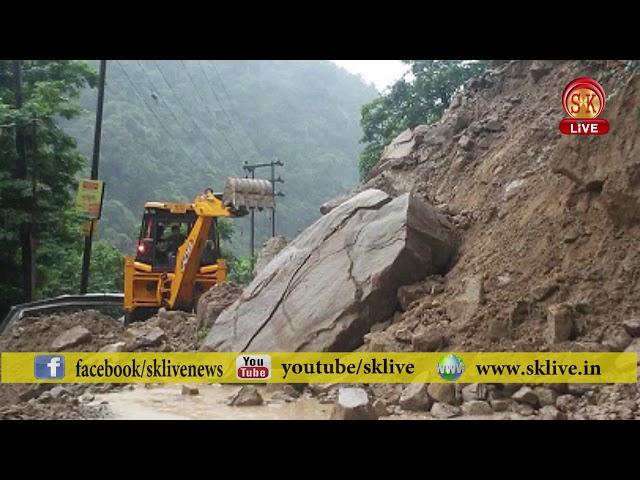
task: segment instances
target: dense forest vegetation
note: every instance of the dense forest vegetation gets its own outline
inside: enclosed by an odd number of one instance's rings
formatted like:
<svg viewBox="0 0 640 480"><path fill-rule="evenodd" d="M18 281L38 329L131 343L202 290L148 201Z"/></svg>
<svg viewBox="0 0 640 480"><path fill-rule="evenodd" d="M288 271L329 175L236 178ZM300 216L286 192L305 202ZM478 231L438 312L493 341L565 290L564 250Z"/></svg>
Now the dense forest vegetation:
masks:
<svg viewBox="0 0 640 480"><path fill-rule="evenodd" d="M98 236L126 253L132 251L144 202L152 200L190 201L208 185L221 192L226 176L244 176L243 162L260 163L279 158L286 165L276 171L286 182L276 186L286 195L278 199L276 222L277 232L291 238L317 218L320 204L354 186L358 180L356 161L360 150L359 112L362 105L375 97L377 92L360 79L329 62L313 61L133 61L108 61L100 176L106 183L104 210ZM80 97L81 104L88 113L64 123L65 130L78 140L79 151L91 157L96 91L87 89ZM234 234L231 245L235 255L247 255L249 248L249 219L233 219ZM257 245L270 235L270 214L256 213ZM264 179L271 174L268 168L256 172Z"/></svg>

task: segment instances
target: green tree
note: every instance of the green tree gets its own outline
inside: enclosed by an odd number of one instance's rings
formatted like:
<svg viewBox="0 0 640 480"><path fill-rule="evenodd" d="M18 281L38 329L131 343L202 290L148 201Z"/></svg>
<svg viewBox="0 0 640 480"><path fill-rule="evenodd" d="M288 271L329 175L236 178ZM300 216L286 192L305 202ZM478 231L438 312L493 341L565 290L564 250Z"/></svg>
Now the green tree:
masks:
<svg viewBox="0 0 640 480"><path fill-rule="evenodd" d="M62 252L74 241L78 243L82 240L72 234L77 221L71 211L77 175L87 160L76 150L76 142L59 127L59 118L72 119L82 111L77 102L78 94L85 88L95 86L97 76L93 67L83 61L21 60L22 76L23 106L19 109L15 107L13 61L0 60L0 125L4 126L0 131L0 210L2 217L0 224L0 269L2 273L0 280L0 312L5 312L9 306L24 300L20 275L21 251L19 233L24 222L34 224L36 244L36 291L49 288L44 283L48 269L63 268L68 259ZM27 179L19 178L16 172L19 159L16 150L15 134L18 129L24 132L27 162ZM46 253L57 250L59 254Z"/></svg>
<svg viewBox="0 0 640 480"><path fill-rule="evenodd" d="M378 162L385 146L404 130L422 124L429 124L439 120L449 105L452 97L469 78L476 76L486 68L486 63L475 61L441 60L406 60L405 63L410 66L412 79L401 78L385 93L362 107L361 112L361 123L363 134L361 141L365 146L360 155L359 170L361 179L365 179L370 171Z"/></svg>

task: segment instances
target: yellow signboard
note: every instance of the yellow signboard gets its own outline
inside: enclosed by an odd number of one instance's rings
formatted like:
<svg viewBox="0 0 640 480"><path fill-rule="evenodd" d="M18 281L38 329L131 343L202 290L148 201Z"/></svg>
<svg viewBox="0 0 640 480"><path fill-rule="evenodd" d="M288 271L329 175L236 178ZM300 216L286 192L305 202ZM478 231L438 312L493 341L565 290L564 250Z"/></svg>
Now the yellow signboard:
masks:
<svg viewBox="0 0 640 480"><path fill-rule="evenodd" d="M99 219L101 215L102 203L104 188L104 183L99 180L88 180L84 179L80 181L76 201L76 209L82 218L93 220Z"/></svg>
<svg viewBox="0 0 640 480"><path fill-rule="evenodd" d="M81 232L83 237L87 237L91 234L92 238L95 238L96 235L98 230L99 222L98 220L93 221L91 220L87 220L82 222L81 228ZM93 224L93 230L91 230L91 224Z"/></svg>

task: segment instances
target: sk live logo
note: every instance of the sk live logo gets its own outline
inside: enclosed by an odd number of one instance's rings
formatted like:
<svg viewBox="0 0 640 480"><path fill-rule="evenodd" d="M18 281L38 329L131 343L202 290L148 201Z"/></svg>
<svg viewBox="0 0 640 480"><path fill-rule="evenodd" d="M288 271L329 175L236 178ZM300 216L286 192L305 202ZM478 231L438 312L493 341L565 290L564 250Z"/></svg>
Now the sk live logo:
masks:
<svg viewBox="0 0 640 480"><path fill-rule="evenodd" d="M565 111L571 118L566 118L560 121L560 130L563 134L572 135L595 135L606 134L609 130L609 122L605 119L596 118L604 111L606 99L603 87L596 81L590 78L584 77L573 80L567 85L562 94L562 104Z"/></svg>
<svg viewBox="0 0 640 480"><path fill-rule="evenodd" d="M271 376L271 357L268 355L257 355L247 354L245 355L239 355L236 359L236 375L238 379L245 380L268 380Z"/></svg>

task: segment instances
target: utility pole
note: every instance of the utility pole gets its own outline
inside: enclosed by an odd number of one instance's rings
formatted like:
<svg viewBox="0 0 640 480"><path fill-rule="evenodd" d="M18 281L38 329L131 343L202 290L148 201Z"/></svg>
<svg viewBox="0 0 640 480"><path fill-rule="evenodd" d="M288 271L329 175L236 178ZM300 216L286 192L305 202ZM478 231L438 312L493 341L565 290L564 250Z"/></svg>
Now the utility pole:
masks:
<svg viewBox="0 0 640 480"><path fill-rule="evenodd" d="M285 195L281 192L276 193L275 186L276 183L284 183L284 181L280 175L277 179L275 176L275 166L284 166L284 163L276 159L271 161L272 162L251 165L246 162L244 163L243 168L246 172L250 172L252 179L255 179L255 169L270 167L271 171L272 194L274 198L278 196L282 197ZM251 208L251 251L252 267L253 267L255 255L255 224L254 213L255 209ZM275 237L275 204L271 214L272 226L272 237Z"/></svg>
<svg viewBox="0 0 640 480"><path fill-rule="evenodd" d="M33 298L33 273L34 267L32 247L32 226L30 221L23 221L21 227L20 235L21 251L21 269L24 294L26 301L31 301ZM21 120L16 122L16 128L15 139L17 155L17 160L15 172L16 179L27 180L27 174L26 147L23 122ZM15 103L16 110L21 110L23 105L22 90L22 81L21 60L14 60L13 64Z"/></svg>
<svg viewBox="0 0 640 480"><path fill-rule="evenodd" d="M100 153L101 136L103 111L106 71L106 60L101 60L100 65L98 95L96 114L93 155L91 173L91 180L98 180L98 172ZM91 254L94 225L94 221L91 219L88 235L85 240L81 278L80 294L87 294L89 279L89 275Z"/></svg>

